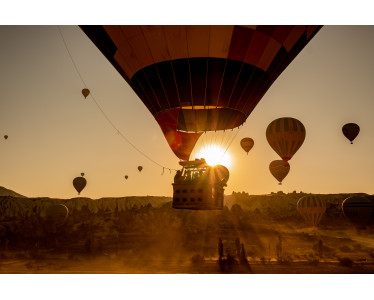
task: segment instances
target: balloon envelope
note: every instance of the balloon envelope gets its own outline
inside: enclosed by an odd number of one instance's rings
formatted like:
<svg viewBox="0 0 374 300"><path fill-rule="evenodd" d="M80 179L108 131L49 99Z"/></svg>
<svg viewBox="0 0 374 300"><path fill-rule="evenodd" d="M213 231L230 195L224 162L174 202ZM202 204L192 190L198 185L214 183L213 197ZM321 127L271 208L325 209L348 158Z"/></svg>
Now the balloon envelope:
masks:
<svg viewBox="0 0 374 300"><path fill-rule="evenodd" d="M270 123L267 128L266 133L266 137L269 144L278 155L286 162L291 159L301 146L304 142L306 133L304 125L298 120L293 118L288 117L284 117L275 120Z"/></svg>
<svg viewBox="0 0 374 300"><path fill-rule="evenodd" d="M271 173L279 182L280 185L282 181L287 175L289 173L290 167L289 163L285 162L282 160L275 160L271 162L269 166L269 169Z"/></svg>
<svg viewBox="0 0 374 300"><path fill-rule="evenodd" d="M351 141L351 144L353 144L353 140L356 138L360 131L360 126L354 123L347 123L342 127L342 131L344 135L347 139Z"/></svg>
<svg viewBox="0 0 374 300"><path fill-rule="evenodd" d="M138 166L139 173L140 172L141 172L143 168L142 166Z"/></svg>
<svg viewBox="0 0 374 300"><path fill-rule="evenodd" d="M86 88L82 90L82 94L83 94L86 99L87 97L90 93L89 89Z"/></svg>
<svg viewBox="0 0 374 300"><path fill-rule="evenodd" d="M342 209L344 214L354 225L359 226L364 226L368 225L372 223L374 218L374 201L370 197L360 196L355 195L347 198L343 201L342 205Z"/></svg>
<svg viewBox="0 0 374 300"><path fill-rule="evenodd" d="M241 126L276 79L322 27L320 26L306 26L260 25L249 26L225 25L219 26L201 25L129 25L121 26L102 25L98 26L79 26L112 64L132 88L155 118L161 128L170 147L177 157L187 161L202 132L230 129Z"/></svg>
<svg viewBox="0 0 374 300"><path fill-rule="evenodd" d="M128 179L128 175L126 175L124 176L126 180Z"/></svg>
<svg viewBox="0 0 374 300"><path fill-rule="evenodd" d="M4 139L8 139L8 135L4 135Z"/></svg>
<svg viewBox="0 0 374 300"><path fill-rule="evenodd" d="M81 177L76 177L73 181L73 185L76 190L77 190L77 191L79 195L81 191L85 188L86 184L87 183L85 178Z"/></svg>
<svg viewBox="0 0 374 300"><path fill-rule="evenodd" d="M244 151L248 152L247 153L248 155L248 153L252 148L254 146L254 142L252 138L246 137L241 140L240 144Z"/></svg>
<svg viewBox="0 0 374 300"><path fill-rule="evenodd" d="M301 198L300 198L298 202L297 203L297 209L300 214L304 219L307 224L312 226L314 227L318 225L320 221L326 210L326 205L325 201L314 195L307 195Z"/></svg>

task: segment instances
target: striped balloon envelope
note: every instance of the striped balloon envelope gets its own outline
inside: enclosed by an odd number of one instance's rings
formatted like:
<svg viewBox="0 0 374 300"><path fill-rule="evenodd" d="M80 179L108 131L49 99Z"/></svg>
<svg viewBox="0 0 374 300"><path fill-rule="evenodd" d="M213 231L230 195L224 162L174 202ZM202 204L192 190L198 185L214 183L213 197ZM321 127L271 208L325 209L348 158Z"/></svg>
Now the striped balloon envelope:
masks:
<svg viewBox="0 0 374 300"><path fill-rule="evenodd" d="M298 120L293 118L288 117L285 117L274 120L268 126L266 130L266 137L269 144L278 155L286 162L291 159L301 146L304 142L306 133L304 125Z"/></svg>
<svg viewBox="0 0 374 300"><path fill-rule="evenodd" d="M325 201L314 195L306 195L298 200L297 205L297 209L300 214L304 219L307 224L311 226L316 227L319 223L326 210L326 205Z"/></svg>
<svg viewBox="0 0 374 300"><path fill-rule="evenodd" d="M205 132L225 131L242 125L276 79L323 26L313 25L200 25L100 25L98 26L80 26L83 31L116 69L131 87L151 113L159 125L170 147L177 157L187 161L199 137Z"/></svg>
<svg viewBox="0 0 374 300"><path fill-rule="evenodd" d="M342 209L344 214L354 225L359 226L364 226L369 225L374 222L374 201L372 197L368 196L369 197L355 195L348 198L343 201L342 205Z"/></svg>

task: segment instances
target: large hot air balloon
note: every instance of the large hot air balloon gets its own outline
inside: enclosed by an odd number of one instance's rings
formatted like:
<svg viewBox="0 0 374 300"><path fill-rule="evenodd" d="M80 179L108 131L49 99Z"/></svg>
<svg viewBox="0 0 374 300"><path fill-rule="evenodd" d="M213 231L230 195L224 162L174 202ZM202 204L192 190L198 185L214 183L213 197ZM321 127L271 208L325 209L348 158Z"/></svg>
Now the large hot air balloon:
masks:
<svg viewBox="0 0 374 300"><path fill-rule="evenodd" d="M105 56L132 88L152 114L161 128L169 145L177 157L187 161L197 141L204 132L223 131L241 126L276 79L321 28L321 26L305 25L266 25L242 26L230 25L216 26L132 25L118 26L104 25L102 26L79 26Z"/></svg>
<svg viewBox="0 0 374 300"><path fill-rule="evenodd" d="M45 212L45 217L46 221L52 225L59 226L63 225L66 221L68 216L68 209L65 205L61 204L53 204L49 206L48 206Z"/></svg>
<svg viewBox="0 0 374 300"><path fill-rule="evenodd" d="M303 144L306 134L304 125L298 120L293 118L287 117L283 117L285 118L280 118L273 121L269 124L266 130L266 137L269 144L278 155L286 162L291 159L301 146Z"/></svg>
<svg viewBox="0 0 374 300"><path fill-rule="evenodd" d="M349 197L343 201L342 205L342 209L345 216L357 227L363 227L372 224L374 221L374 202L370 195L369 197L354 195Z"/></svg>
<svg viewBox="0 0 374 300"><path fill-rule="evenodd" d="M289 163L285 162L282 160L275 160L271 162L269 166L269 169L272 175L278 180L280 185L282 184L282 181L287 175L289 173L290 167Z"/></svg>
<svg viewBox="0 0 374 300"><path fill-rule="evenodd" d="M301 198L300 198L298 202L297 203L297 209L300 214L304 219L307 224L311 226L316 227L319 223L326 210L326 205L325 201L321 199L314 195L307 195Z"/></svg>
<svg viewBox="0 0 374 300"><path fill-rule="evenodd" d="M252 148L254 146L254 142L252 138L246 137L241 140L240 144L243 149L243 150L247 152L247 156L248 154L248 153Z"/></svg>
<svg viewBox="0 0 374 300"><path fill-rule="evenodd" d="M342 131L345 137L349 140L350 140L351 144L353 144L353 140L356 138L360 131L360 126L354 123L347 123L342 127Z"/></svg>
<svg viewBox="0 0 374 300"><path fill-rule="evenodd" d="M90 90L86 88L85 87L82 91L83 96L86 98L88 98L86 97L90 94Z"/></svg>
<svg viewBox="0 0 374 300"><path fill-rule="evenodd" d="M83 177L76 177L75 179L74 177L73 184L74 187L78 193L79 196L80 193L85 187L87 183L86 179Z"/></svg>

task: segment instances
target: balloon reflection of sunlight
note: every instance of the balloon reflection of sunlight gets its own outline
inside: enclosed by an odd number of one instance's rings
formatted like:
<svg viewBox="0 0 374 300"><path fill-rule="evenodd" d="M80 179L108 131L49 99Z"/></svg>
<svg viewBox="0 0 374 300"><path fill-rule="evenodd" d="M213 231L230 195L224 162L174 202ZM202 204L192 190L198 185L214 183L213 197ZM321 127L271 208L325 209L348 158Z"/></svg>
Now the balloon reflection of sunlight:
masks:
<svg viewBox="0 0 374 300"><path fill-rule="evenodd" d="M212 166L219 165L217 164L223 165L228 168L231 166L231 158L229 153L222 147L218 145L214 144L210 144L205 146L198 151L195 156L197 158L204 158L206 161L208 165Z"/></svg>

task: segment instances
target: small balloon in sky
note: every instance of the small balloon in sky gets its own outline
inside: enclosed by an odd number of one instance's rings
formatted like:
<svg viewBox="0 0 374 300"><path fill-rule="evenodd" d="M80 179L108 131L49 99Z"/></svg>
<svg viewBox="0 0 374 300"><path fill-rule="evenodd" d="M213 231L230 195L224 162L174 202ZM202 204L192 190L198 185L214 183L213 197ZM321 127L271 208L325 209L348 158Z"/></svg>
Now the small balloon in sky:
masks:
<svg viewBox="0 0 374 300"><path fill-rule="evenodd" d="M128 179L128 175L126 175L124 176L126 180Z"/></svg>
<svg viewBox="0 0 374 300"><path fill-rule="evenodd" d="M141 172L143 168L142 166L138 166L139 173L140 172Z"/></svg>
<svg viewBox="0 0 374 300"><path fill-rule="evenodd" d="M82 91L82 95L83 94L86 99L87 97L90 93L90 90L86 88L85 87Z"/></svg>
<svg viewBox="0 0 374 300"><path fill-rule="evenodd" d="M254 146L254 142L252 138L246 137L241 140L240 144L243 149L243 150L247 152L247 156L248 154L248 153L252 148Z"/></svg>
<svg viewBox="0 0 374 300"><path fill-rule="evenodd" d="M353 140L356 138L360 131L360 126L354 123L347 123L342 127L342 131L345 137L349 140L350 140L351 144L353 144Z"/></svg>
<svg viewBox="0 0 374 300"><path fill-rule="evenodd" d="M81 173L82 178L85 174L86 173Z"/></svg>
<svg viewBox="0 0 374 300"><path fill-rule="evenodd" d="M80 193L85 187L87 183L86 179L83 177L76 177L73 181L73 185L74 187L78 193L79 196Z"/></svg>
<svg viewBox="0 0 374 300"><path fill-rule="evenodd" d="M8 135L4 135L4 139L8 139Z"/></svg>
<svg viewBox="0 0 374 300"><path fill-rule="evenodd" d="M272 175L278 180L280 185L282 184L282 180L287 176L290 170L290 166L289 163L285 162L282 160L275 160L271 162L269 166L269 169Z"/></svg>

